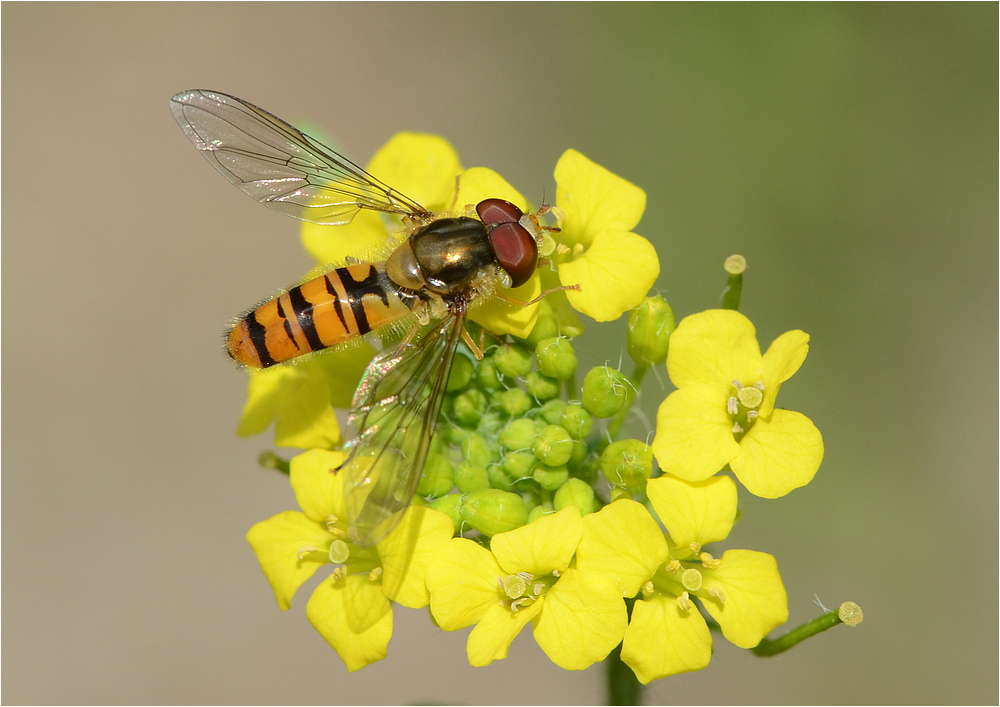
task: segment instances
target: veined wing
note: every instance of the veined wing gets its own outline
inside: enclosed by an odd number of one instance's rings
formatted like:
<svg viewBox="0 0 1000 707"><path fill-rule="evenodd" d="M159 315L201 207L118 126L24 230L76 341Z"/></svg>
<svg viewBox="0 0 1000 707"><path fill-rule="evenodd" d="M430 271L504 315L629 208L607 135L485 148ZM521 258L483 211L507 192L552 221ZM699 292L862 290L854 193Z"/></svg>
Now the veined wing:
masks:
<svg viewBox="0 0 1000 707"><path fill-rule="evenodd" d="M358 546L374 545L391 531L416 492L438 418L452 363L465 319L464 307L438 322L416 342L405 342L376 357L365 372L354 398L350 420L360 432L346 444L351 454L338 471L344 478L350 538Z"/></svg>
<svg viewBox="0 0 1000 707"><path fill-rule="evenodd" d="M336 225L350 222L361 208L390 213L425 216L429 213L419 204L380 181L352 162L274 115L239 98L208 90L190 90L175 95L170 102L171 112L193 144L224 177L248 195L273 210L302 220L325 225Z"/></svg>

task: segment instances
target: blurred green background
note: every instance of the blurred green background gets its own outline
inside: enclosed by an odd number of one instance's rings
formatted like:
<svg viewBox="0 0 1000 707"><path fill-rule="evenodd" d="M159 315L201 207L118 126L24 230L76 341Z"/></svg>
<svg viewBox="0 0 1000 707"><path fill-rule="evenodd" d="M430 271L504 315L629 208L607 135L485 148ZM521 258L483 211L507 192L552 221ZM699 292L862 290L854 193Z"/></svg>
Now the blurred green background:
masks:
<svg viewBox="0 0 1000 707"><path fill-rule="evenodd" d="M736 251L749 259L742 310L756 323L762 344L795 327L812 334L812 350L802 370L782 389L781 405L807 414L824 433L827 458L813 483L776 502L741 496L745 517L726 544L774 553L788 590L792 626L850 598L866 611L861 628L838 628L777 658L758 659L719 640L709 668L653 684L649 703L992 703L998 700L997 470L997 4L707 5L2 4L4 342L3 607L3 703L600 703L604 696L600 666L578 674L555 669L524 631L506 660L477 671L465 661L464 635L434 630L423 611L399 610L388 659L351 676L304 619L305 593L289 613L280 613L242 535L251 524L294 505L285 479L254 467L267 439L237 440L234 433L246 381L222 354L219 336L229 317L294 280L309 266L293 221L271 214L231 188L196 154L168 113L168 97L185 88L213 88L243 97L293 122L316 124L360 163L397 130L431 131L449 137L467 166L490 165L536 202L555 193L551 169L569 146L647 190L649 207L637 231L656 243L663 268L657 286L681 316L715 305L725 280L721 261ZM605 334L581 342L588 364L619 360L621 345ZM664 392L650 379L641 404L652 417Z"/></svg>

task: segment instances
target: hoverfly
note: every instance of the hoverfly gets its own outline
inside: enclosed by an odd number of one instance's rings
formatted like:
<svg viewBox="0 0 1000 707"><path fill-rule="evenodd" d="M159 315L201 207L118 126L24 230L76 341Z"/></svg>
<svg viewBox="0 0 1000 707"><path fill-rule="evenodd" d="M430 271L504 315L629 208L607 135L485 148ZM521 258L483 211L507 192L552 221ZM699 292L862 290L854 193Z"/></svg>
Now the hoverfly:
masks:
<svg viewBox="0 0 1000 707"><path fill-rule="evenodd" d="M486 199L462 215L434 214L311 137L273 115L239 98L206 89L179 92L169 103L173 115L195 147L235 186L270 209L312 223L331 225L347 224L362 208L402 217L404 239L383 262L349 264L296 286L238 318L227 337L228 353L249 368L264 368L343 343L409 317L413 325L399 343L376 355L365 371L353 399L348 420L359 432L344 445L349 457L336 471L346 473L345 488L351 538L358 546L371 546L391 531L416 492L437 421L456 348L463 337L475 354L482 356L464 327L468 307L503 283L515 287L527 282L539 263L538 248L544 230L557 230L538 223L546 208L525 215L518 206L500 199Z"/></svg>

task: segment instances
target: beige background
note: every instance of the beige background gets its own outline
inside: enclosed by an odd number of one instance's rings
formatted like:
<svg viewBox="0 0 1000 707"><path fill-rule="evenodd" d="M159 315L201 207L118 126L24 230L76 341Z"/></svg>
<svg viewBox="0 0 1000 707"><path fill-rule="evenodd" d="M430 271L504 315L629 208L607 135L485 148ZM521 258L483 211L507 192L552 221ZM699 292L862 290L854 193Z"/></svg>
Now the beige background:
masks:
<svg viewBox="0 0 1000 707"><path fill-rule="evenodd" d="M296 223L265 211L225 183L190 146L166 109L171 94L196 86L232 92L299 124L312 124L361 163L396 130L434 131L452 139L466 166L491 165L535 201L554 193L552 167L571 146L646 189L650 202L639 231L657 244L663 266L658 286L682 315L713 305L724 281L718 266L733 251L750 259L743 306L765 343L791 327L811 332L814 347L803 369L782 389L782 404L810 415L824 433L828 454L815 483L774 503L741 496L745 518L726 545L773 552L782 570L794 625L815 616L814 594L830 607L850 598L864 606L867 622L856 630L839 628L779 658L759 660L720 641L709 669L656 683L648 699L668 702L971 703L997 701L997 6L799 5L768 6L3 4L3 152L3 703L102 703L601 702L600 666L580 674L556 670L525 632L504 661L477 671L465 664L464 635L439 633L421 611L398 610L389 659L351 676L305 620L303 596L288 614L279 612L243 536L250 524L293 506L285 479L254 466L268 439L238 440L234 432L245 380L220 352L220 333L229 317L298 277L310 264L298 245ZM618 359L621 345L605 334L580 343L587 364ZM651 416L663 394L654 379L645 392L643 407Z"/></svg>

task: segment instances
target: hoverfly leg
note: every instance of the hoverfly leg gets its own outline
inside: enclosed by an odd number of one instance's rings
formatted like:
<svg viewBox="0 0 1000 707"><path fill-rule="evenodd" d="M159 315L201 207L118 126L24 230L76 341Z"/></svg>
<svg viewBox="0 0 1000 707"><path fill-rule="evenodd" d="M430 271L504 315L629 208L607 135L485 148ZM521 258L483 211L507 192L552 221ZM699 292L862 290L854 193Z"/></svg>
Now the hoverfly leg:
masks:
<svg viewBox="0 0 1000 707"><path fill-rule="evenodd" d="M485 342L485 330L480 330L480 343L478 347L471 336L463 324L462 335L462 339L479 362L485 357L483 351L483 346Z"/></svg>
<svg viewBox="0 0 1000 707"><path fill-rule="evenodd" d="M524 307L536 304L549 295L559 291L578 290L582 289L578 283L573 285L557 287L545 290L537 297L529 301L521 300L507 296L500 292L493 293L496 297L506 302Z"/></svg>

